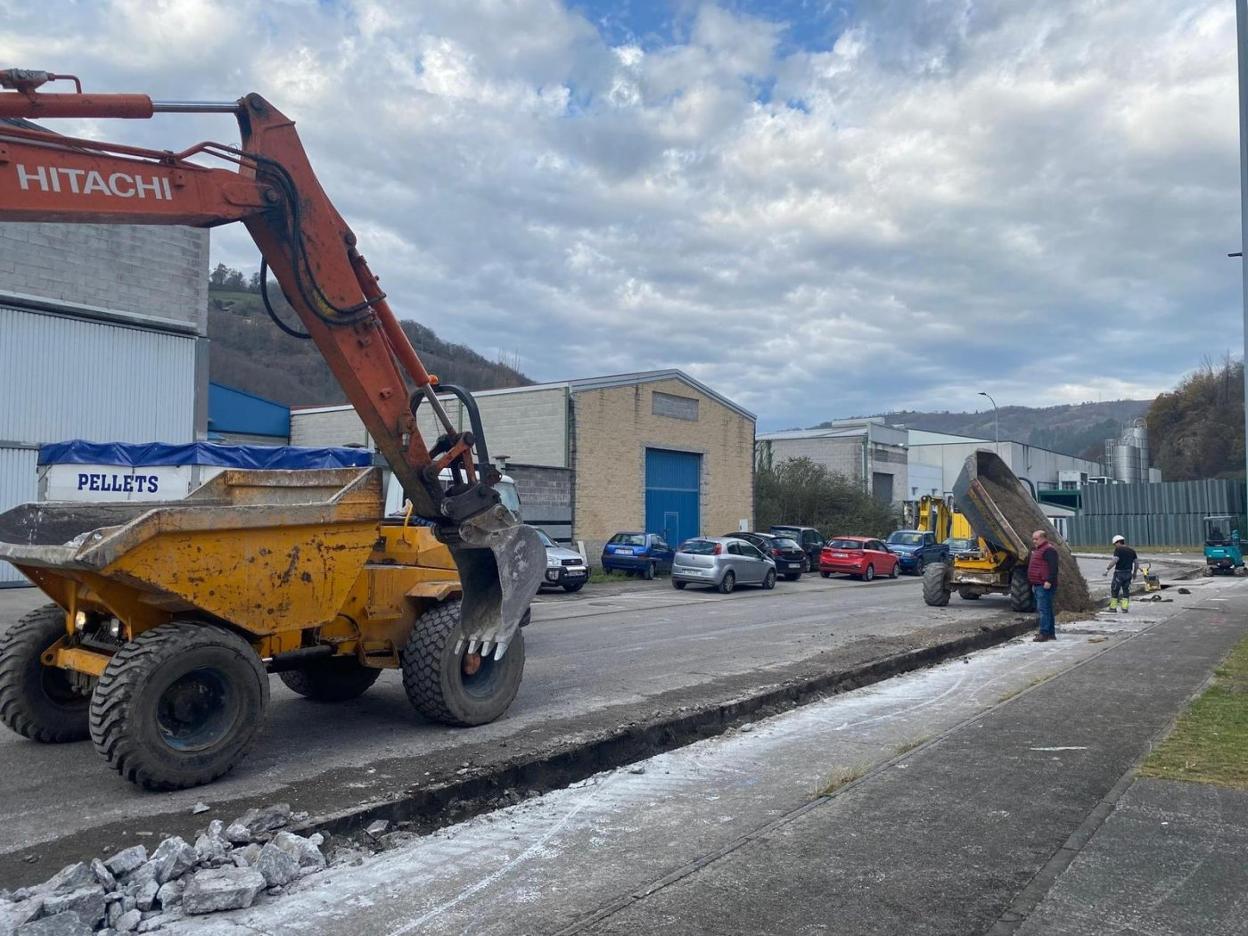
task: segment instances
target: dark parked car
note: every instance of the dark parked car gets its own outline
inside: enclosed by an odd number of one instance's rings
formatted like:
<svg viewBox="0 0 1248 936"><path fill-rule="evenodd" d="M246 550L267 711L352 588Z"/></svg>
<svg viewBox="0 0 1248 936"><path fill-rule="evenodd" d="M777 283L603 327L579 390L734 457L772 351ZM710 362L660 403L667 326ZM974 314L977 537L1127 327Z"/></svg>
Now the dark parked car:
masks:
<svg viewBox="0 0 1248 936"><path fill-rule="evenodd" d="M600 562L605 572L622 571L628 574L638 574L647 579L653 579L657 573L671 571L674 551L659 534L636 532L621 532L612 536L604 546Z"/></svg>
<svg viewBox="0 0 1248 936"><path fill-rule="evenodd" d="M805 572L818 569L821 550L825 539L818 529L804 526L788 525L772 525L770 529L770 533L792 539L798 543L806 557L806 563L801 571Z"/></svg>
<svg viewBox="0 0 1248 936"><path fill-rule="evenodd" d="M977 539L967 538L950 537L945 540L943 544L948 550L950 557L957 557L961 556L972 557L977 556L979 552Z"/></svg>
<svg viewBox="0 0 1248 936"><path fill-rule="evenodd" d="M724 538L738 538L751 543L766 555L771 556L776 566L777 574L790 581L794 581L800 578L804 569L807 565L807 557L797 541L789 537L767 533L745 532L724 534Z"/></svg>
<svg viewBox="0 0 1248 936"><path fill-rule="evenodd" d="M927 564L948 561L949 549L944 544L936 542L934 533L916 530L899 530L890 534L886 541L887 548L899 557L902 572L922 575Z"/></svg>

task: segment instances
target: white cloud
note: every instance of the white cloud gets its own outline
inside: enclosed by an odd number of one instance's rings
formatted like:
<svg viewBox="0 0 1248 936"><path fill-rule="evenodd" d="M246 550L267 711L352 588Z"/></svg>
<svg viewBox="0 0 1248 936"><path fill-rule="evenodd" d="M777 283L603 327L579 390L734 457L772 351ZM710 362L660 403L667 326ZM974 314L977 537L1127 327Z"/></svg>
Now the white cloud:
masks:
<svg viewBox="0 0 1248 936"><path fill-rule="evenodd" d="M1213 0L1039 4L1002 0L936 4L895 0L868 5L826 49L802 48L802 23L774 23L708 4L690 8L676 39L612 46L584 17L553 2L324 3L241 0L7 5L0 61L79 73L92 89L146 90L161 98L229 98L256 89L297 120L314 165L401 312L480 350L513 348L536 379L681 366L758 412L764 426L807 424L832 416L909 406L962 408L984 387L1003 405L1143 395L1167 388L1202 356L1239 343L1239 268L1223 257L1239 240L1233 8ZM234 134L222 118L169 118L155 122L81 123L64 129L167 148ZM216 258L243 266L255 255L243 233L213 233Z"/></svg>

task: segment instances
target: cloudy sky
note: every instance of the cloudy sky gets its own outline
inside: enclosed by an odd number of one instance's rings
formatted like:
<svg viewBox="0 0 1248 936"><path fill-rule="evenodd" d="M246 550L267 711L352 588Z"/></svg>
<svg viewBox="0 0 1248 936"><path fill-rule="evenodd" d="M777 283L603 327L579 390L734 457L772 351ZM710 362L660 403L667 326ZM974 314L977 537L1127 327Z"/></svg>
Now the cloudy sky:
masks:
<svg viewBox="0 0 1248 936"><path fill-rule="evenodd" d="M726 0L716 3L621 0L460 0L408 2L262 0L120 0L76 3L0 0L0 63L78 73L96 90L144 90L159 98L231 99L255 89L295 119L324 185L354 229L399 312L489 356L518 355L520 367L538 381L679 366L758 413L761 430L897 408L974 409L986 389L1004 406L1148 396L1169 387L1204 356L1242 348L1239 267L1224 255L1239 243L1234 4L1227 0ZM236 140L229 118L171 118L57 129L174 148L205 138ZM214 232L213 261L254 270L256 253L242 230Z"/></svg>

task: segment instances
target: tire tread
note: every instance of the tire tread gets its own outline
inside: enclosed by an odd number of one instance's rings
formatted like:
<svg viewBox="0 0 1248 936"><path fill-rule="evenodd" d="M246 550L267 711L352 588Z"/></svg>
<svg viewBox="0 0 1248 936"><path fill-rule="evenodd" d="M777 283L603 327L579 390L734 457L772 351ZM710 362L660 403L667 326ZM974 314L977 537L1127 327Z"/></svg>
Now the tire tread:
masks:
<svg viewBox="0 0 1248 936"><path fill-rule="evenodd" d="M24 705L19 690L23 677L22 670L27 661L29 649L23 645L42 631L64 630L64 612L57 604L47 604L26 613L0 637L0 721L17 733L29 739L43 743L61 743L87 739L88 731L85 722L75 726L66 726L58 730L39 725Z"/></svg>
<svg viewBox="0 0 1248 936"><path fill-rule="evenodd" d="M138 690L156 665L181 651L201 644L206 631L213 632L235 647L242 646L254 657L254 651L243 639L222 628L190 621L174 621L144 632L118 650L100 677L91 701L90 714L90 735L95 748L123 778L148 790L176 790L210 782L229 772L250 750L256 735L254 731L232 762L222 770L209 770L194 778L178 781L163 780L152 775L143 763L143 751L127 730L127 717ZM268 679L257 657L255 664L262 678L264 702L268 697Z"/></svg>

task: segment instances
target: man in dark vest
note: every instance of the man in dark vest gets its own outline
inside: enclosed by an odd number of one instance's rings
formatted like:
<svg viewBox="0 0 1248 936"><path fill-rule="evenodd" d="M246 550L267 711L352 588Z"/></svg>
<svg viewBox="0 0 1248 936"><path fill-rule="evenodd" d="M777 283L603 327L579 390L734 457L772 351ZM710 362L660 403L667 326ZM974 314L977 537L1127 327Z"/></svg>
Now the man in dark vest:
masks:
<svg viewBox="0 0 1248 936"><path fill-rule="evenodd" d="M1033 640L1040 642L1055 640L1055 622L1053 608L1053 601L1058 582L1059 560L1057 549L1048 541L1046 531L1038 530L1032 534L1033 549L1030 554L1028 565L1028 580L1032 587L1038 614L1039 632Z"/></svg>
<svg viewBox="0 0 1248 936"><path fill-rule="evenodd" d="M1107 574L1112 571L1110 609L1115 612L1129 613L1131 585L1139 569L1137 553L1127 545L1125 538L1121 535L1115 535L1112 540L1114 557L1107 568Z"/></svg>

